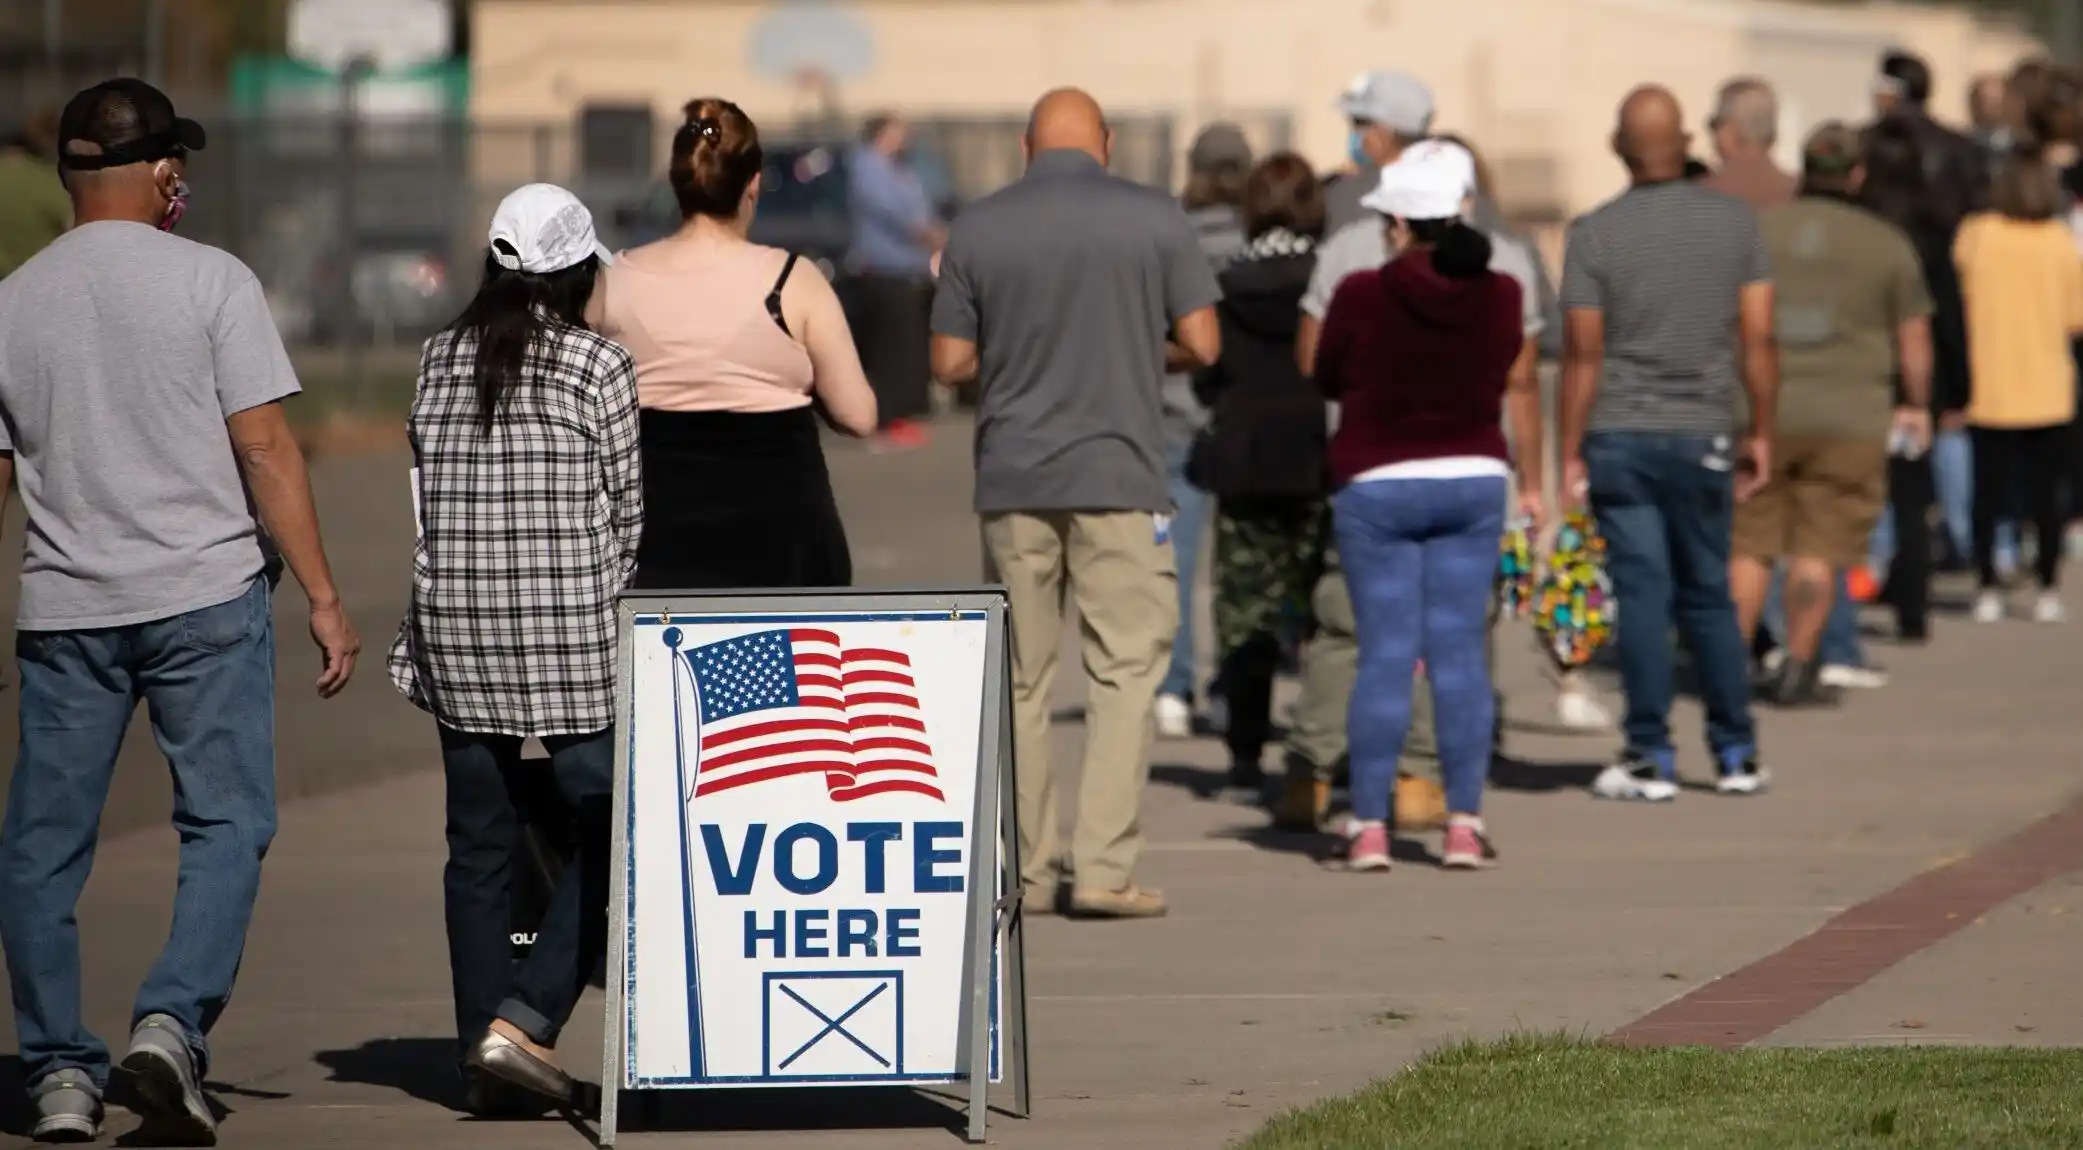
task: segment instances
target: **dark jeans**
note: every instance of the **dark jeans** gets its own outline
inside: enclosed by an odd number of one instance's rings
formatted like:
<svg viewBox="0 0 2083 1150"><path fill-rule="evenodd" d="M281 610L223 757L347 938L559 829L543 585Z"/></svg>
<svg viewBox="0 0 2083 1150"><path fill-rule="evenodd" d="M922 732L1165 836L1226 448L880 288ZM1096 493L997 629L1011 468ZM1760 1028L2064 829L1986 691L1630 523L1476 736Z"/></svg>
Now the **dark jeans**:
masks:
<svg viewBox="0 0 2083 1150"><path fill-rule="evenodd" d="M443 726L440 735L446 776L448 861L444 873L445 908L458 1036L465 1047L477 1040L496 1017L511 1022L536 1042L552 1047L605 950L612 771L611 732L543 738L561 797L573 807L578 823L578 849L555 887L534 945L517 970L512 960L510 887L519 831L515 797L521 770L542 769L541 762L523 763L520 737L459 732Z"/></svg>
<svg viewBox="0 0 2083 1150"><path fill-rule="evenodd" d="M1707 715L1707 742L1719 761L1755 750L1747 652L1740 633L1728 583L1733 507L1733 455L1727 440L1695 435L1608 432L1587 436L1581 451L1589 474L1591 508L1607 546L1607 561L1618 604L1616 638L1627 704L1624 728L1628 750L1668 764L1672 751L1668 717L1676 690L1671 633L1674 623L1692 654Z"/></svg>
<svg viewBox="0 0 2083 1150"><path fill-rule="evenodd" d="M1887 590L1889 601L1896 613L1899 632L1907 637L1920 637L1928 632L1929 592L1933 548L1928 515L1936 497L1932 462L1928 454L1913 460L1891 455L1888 466L1890 514L1894 535L1894 553L1888 567Z"/></svg>
<svg viewBox="0 0 2083 1150"><path fill-rule="evenodd" d="M1974 474L1973 540L1982 588L1998 586L1995 564L1995 536L1998 522L2019 516L2009 496L2022 488L2037 538L2036 571L2041 588L2054 589L2064 552L2064 520L2060 490L2070 467L2069 452L2074 439L2067 424L2040 428L2018 429L1971 428Z"/></svg>
<svg viewBox="0 0 2083 1150"><path fill-rule="evenodd" d="M240 963L265 855L276 830L274 759L274 648L268 584L259 580L228 602L153 622L92 630L20 633L16 645L20 682L20 745L0 840L0 944L4 942L25 1084L71 1067L106 1085L110 1061L108 1047L87 1030L81 1017L81 960L75 907L93 862L100 822L120 746L139 699L146 703L156 741L173 771L173 823L179 835L179 877L168 941L137 994L131 1022L162 1013L182 1024L199 1075L208 1070L206 1036L229 1000Z"/></svg>
<svg viewBox="0 0 2083 1150"><path fill-rule="evenodd" d="M929 319L933 290L931 281L913 277L867 273L853 278L849 285L851 327L866 374L878 400L879 420L884 424L923 417L930 409Z"/></svg>
<svg viewBox="0 0 2083 1150"><path fill-rule="evenodd" d="M1398 764L1411 725L1416 667L1422 658L1433 696L1435 737L1448 807L1451 813L1478 814L1491 759L1495 716L1486 639L1488 615L1504 524L1507 479L1495 476L1380 480L1348 485L1333 498L1337 548L1351 590L1359 644L1359 668L1349 712L1351 796L1355 816L1373 821L1390 819Z"/></svg>

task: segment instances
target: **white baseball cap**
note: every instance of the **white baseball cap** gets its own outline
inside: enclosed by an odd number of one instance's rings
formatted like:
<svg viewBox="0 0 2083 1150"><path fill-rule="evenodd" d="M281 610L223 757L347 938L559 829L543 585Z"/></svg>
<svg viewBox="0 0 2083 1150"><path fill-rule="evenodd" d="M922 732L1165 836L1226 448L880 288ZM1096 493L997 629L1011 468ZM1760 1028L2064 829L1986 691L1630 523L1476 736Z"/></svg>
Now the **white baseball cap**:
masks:
<svg viewBox="0 0 2083 1150"><path fill-rule="evenodd" d="M591 214L572 192L555 184L539 183L522 186L504 198L496 209L490 225L489 238L495 261L505 268L539 275L561 271L582 263L589 256L598 257L604 265L613 263L613 256L597 239Z"/></svg>
<svg viewBox="0 0 2083 1150"><path fill-rule="evenodd" d="M1395 161L1381 168L1378 186L1362 198L1361 206L1381 214L1407 220L1447 219L1461 216L1465 202L1476 188L1476 171L1473 158L1465 148L1447 141L1425 139L1406 149Z"/></svg>

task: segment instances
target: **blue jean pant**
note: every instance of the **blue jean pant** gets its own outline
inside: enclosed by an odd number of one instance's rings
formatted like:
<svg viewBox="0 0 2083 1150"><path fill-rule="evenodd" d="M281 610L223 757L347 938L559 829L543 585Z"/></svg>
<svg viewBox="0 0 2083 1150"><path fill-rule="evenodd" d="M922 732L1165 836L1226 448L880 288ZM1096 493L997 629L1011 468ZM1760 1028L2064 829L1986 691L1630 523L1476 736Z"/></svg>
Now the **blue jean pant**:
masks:
<svg viewBox="0 0 2083 1150"><path fill-rule="evenodd" d="M153 733L173 772L173 821L180 839L178 884L168 941L138 992L131 1019L164 1013L182 1024L199 1074L208 1066L205 1038L229 1000L243 951L264 857L276 830L274 766L274 645L267 583L259 580L225 603L149 623L78 631L24 632L16 639L20 684L20 747L0 837L0 945L4 945L26 1083L72 1067L106 1085L110 1060L108 1047L86 1029L81 1014L81 962L75 906L92 865L101 817L125 729L140 699L147 705Z"/></svg>
<svg viewBox="0 0 2083 1150"><path fill-rule="evenodd" d="M1355 610L1359 663L1348 719L1353 811L1359 819L1388 820L1399 759L1411 725L1415 667L1422 658L1433 695L1435 739L1448 808L1453 813L1479 814L1491 754L1495 709L1487 659L1487 622L1503 531L1507 481L1501 475L1446 479L1388 479L1352 484L1333 497L1337 543Z"/></svg>
<svg viewBox="0 0 2083 1150"><path fill-rule="evenodd" d="M1170 530L1178 579L1179 624L1174 640L1169 668L1158 693L1192 700L1196 693L1195 599L1197 574L1204 532L1211 518L1214 500L1185 479L1185 467L1191 440L1174 446L1168 454L1170 491L1175 507Z"/></svg>
<svg viewBox="0 0 2083 1150"><path fill-rule="evenodd" d="M1618 605L1616 639L1626 700L1625 736L1628 750L1672 769L1673 754L1668 719L1676 688L1671 632L1674 623L1692 653L1707 716L1707 742L1720 763L1746 755L1756 748L1750 704L1749 657L1740 633L1728 581L1734 499L1732 445L1723 437L1609 431L1587 437L1581 451L1588 471L1591 509L1607 545L1608 567Z"/></svg>
<svg viewBox="0 0 2083 1150"><path fill-rule="evenodd" d="M1838 571L1832 601L1819 646L1818 659L1822 664L1855 667L1866 667L1865 653L1858 629L1858 605L1851 600L1846 573ZM1782 567L1773 571L1760 625L1782 645L1786 631L1783 595L1786 573Z"/></svg>

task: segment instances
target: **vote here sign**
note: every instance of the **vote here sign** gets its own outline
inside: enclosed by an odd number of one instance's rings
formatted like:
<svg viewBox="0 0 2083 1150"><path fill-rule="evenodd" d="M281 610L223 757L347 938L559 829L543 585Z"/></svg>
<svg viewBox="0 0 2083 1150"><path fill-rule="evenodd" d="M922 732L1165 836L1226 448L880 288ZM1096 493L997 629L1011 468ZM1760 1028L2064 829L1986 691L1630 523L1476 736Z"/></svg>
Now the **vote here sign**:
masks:
<svg viewBox="0 0 2083 1150"><path fill-rule="evenodd" d="M634 1088L951 1082L967 1077L971 899L999 897L997 869L988 890L972 891L976 845L996 848L996 814L976 825L987 637L983 611L636 615L631 641L625 992L625 1084ZM990 1024L992 1077L997 1079L1001 968L994 951Z"/></svg>

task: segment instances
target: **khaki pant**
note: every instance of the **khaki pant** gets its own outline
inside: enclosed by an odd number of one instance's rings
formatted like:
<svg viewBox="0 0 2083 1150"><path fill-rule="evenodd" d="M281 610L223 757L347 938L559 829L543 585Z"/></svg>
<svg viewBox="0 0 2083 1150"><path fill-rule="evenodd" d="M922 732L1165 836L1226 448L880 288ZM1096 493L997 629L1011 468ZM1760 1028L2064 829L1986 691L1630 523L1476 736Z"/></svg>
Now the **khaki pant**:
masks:
<svg viewBox="0 0 2083 1150"><path fill-rule="evenodd" d="M1009 593L1018 816L1023 877L1026 887L1051 896L1065 869L1057 792L1049 755L1050 702L1067 603L1076 603L1082 622L1082 660L1088 680L1085 749L1077 815L1067 863L1078 888L1116 890L1129 885L1141 847L1139 809L1150 766L1151 713L1178 624L1177 579L1172 547L1150 512L1039 512L986 515L982 533L989 565Z"/></svg>

